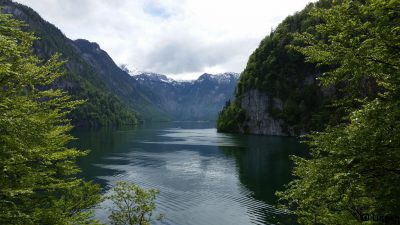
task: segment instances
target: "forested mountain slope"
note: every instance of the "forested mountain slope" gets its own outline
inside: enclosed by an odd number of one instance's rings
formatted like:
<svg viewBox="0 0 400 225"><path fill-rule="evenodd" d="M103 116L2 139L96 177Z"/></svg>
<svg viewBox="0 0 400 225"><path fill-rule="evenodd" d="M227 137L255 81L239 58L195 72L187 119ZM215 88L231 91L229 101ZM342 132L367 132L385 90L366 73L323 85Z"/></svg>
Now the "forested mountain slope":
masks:
<svg viewBox="0 0 400 225"><path fill-rule="evenodd" d="M97 126L110 125L133 124L137 123L139 116L124 100L123 96L118 96L110 84L122 83L123 78L121 74L109 73L112 71L102 71L98 68L90 64L79 48L79 41L75 42L67 38L58 28L42 19L37 13L30 8L20 4L7 0L1 0L0 4L3 8L3 12L13 14L14 17L27 23L26 29L33 31L38 38L34 45L34 53L46 60L56 53L61 53L61 58L68 61L64 66L66 75L56 82L56 86L60 87L69 92L75 99L85 99L86 103L83 104L70 115L75 126Z"/></svg>
<svg viewBox="0 0 400 225"><path fill-rule="evenodd" d="M315 64L306 62L302 54L292 48L298 44L293 35L298 32L313 32L314 26L319 22L308 15L312 5L310 4L303 10L287 18L261 42L259 46L249 58L246 68L242 73L238 82L235 95L235 101L227 103L219 116L217 127L219 131L248 133L272 135L297 135L312 130L320 129L331 120L336 122L338 114L331 113L333 109L328 107L330 102L337 94L334 87L321 89L316 78L323 72L324 68L317 68ZM331 1L320 1L316 3L319 7L329 7Z"/></svg>
<svg viewBox="0 0 400 225"><path fill-rule="evenodd" d="M87 63L93 68L94 68L99 79L103 81L107 88L124 103L139 113L144 120L152 121L169 120L170 118L168 114L157 106L149 99L147 95L139 90L140 84L125 71L115 64L112 58L103 50L100 47L97 43L92 42L82 39L74 40L74 45L76 46L86 63Z"/></svg>
<svg viewBox="0 0 400 225"><path fill-rule="evenodd" d="M34 44L34 53L45 60L57 53L61 53L61 59L67 61L63 67L66 74L53 85L66 91L75 99L82 99L87 101L73 111L70 116L74 125L80 127L114 126L139 123L141 121L195 120L215 120L220 109L226 101L232 98L238 75L233 73L228 73L216 75L204 74L197 81L179 82L172 80L168 84L159 79L154 79L154 73L142 73L141 75L132 77L127 71L117 66L113 60L97 43L82 39L70 40L58 28L44 20L32 8L7 0L0 0L0 4L3 8L2 12L12 14L15 18L23 21L27 24L26 29L33 32L38 38Z"/></svg>

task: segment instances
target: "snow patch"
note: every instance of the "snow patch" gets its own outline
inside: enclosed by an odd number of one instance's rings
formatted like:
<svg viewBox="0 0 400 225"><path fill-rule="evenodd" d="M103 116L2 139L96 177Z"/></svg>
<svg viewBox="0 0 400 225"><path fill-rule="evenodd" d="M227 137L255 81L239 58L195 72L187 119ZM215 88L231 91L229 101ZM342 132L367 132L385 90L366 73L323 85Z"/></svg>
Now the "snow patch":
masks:
<svg viewBox="0 0 400 225"><path fill-rule="evenodd" d="M166 75L150 72L145 72L141 71L134 67L130 66L126 64L120 64L120 68L131 76L138 81L144 81L161 82L175 85L182 84L190 84L198 82L204 82L205 80L209 80L221 84L225 83L229 83L235 80L239 79L240 74L232 72L223 73L215 74L211 74L205 73L195 80L175 80L166 76Z"/></svg>
<svg viewBox="0 0 400 225"><path fill-rule="evenodd" d="M131 76L134 76L142 74L143 73L136 68L127 64L122 64L121 63L120 68Z"/></svg>

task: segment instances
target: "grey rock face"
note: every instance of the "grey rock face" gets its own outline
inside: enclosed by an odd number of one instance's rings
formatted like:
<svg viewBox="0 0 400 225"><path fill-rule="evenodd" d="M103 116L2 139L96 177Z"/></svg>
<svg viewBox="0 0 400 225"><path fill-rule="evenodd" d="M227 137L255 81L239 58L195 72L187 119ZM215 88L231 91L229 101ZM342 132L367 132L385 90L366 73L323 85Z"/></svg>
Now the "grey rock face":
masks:
<svg viewBox="0 0 400 225"><path fill-rule="evenodd" d="M272 99L265 94L253 89L245 93L239 100L241 108L245 110L247 115L247 119L244 123L241 128L241 132L245 132L253 134L271 135L284 136L292 136L295 134L289 126L289 130L285 132L283 128L284 123L282 120L278 120L271 117L268 112L268 106L272 100L272 107L279 109L282 109L282 101L278 98L272 98Z"/></svg>

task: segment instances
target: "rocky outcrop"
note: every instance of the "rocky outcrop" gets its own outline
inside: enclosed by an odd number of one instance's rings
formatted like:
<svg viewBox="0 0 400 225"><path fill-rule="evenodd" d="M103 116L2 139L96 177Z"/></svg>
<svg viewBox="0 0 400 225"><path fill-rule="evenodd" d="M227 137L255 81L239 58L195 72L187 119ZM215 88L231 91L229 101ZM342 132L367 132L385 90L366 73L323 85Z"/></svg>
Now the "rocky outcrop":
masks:
<svg viewBox="0 0 400 225"><path fill-rule="evenodd" d="M220 114L217 125L218 132L239 132L255 134L297 136L308 132L321 130L329 123L337 120L334 116L334 110L331 106L331 98L326 96L333 95L332 90L322 90L316 77L320 77L329 68L318 66L307 60L304 55L292 46L301 47L305 44L295 38L295 33L311 32L319 22L309 14L313 7L326 7L325 1L310 4L303 10L285 19L267 36L263 39L258 47L249 58L246 67L241 74L235 94L235 101L225 106Z"/></svg>
<svg viewBox="0 0 400 225"><path fill-rule="evenodd" d="M254 89L247 92L243 94L239 100L241 108L245 110L247 119L244 122L239 129L243 133L259 134L266 135L289 136L293 136L295 135L293 131L294 130L287 126L286 127L283 120L273 118L268 112L268 107L270 106L278 110L282 110L283 106L281 99L277 98L271 98L264 93Z"/></svg>

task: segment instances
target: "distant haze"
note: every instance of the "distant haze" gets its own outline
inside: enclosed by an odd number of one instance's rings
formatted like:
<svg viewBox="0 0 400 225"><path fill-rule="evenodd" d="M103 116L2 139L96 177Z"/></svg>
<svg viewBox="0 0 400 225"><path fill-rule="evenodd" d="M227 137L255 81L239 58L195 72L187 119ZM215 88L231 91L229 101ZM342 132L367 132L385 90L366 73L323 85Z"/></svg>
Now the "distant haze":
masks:
<svg viewBox="0 0 400 225"><path fill-rule="evenodd" d="M17 0L17 2L30 6L44 18L58 27L71 39L83 38L100 44L101 48L108 52L117 64L126 64L141 71L149 71L167 75L175 79L194 79L203 73L240 72L244 69L249 56L255 49L263 38L287 16L304 8L311 0L174 0L47 0Z"/></svg>

